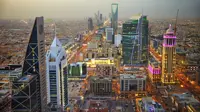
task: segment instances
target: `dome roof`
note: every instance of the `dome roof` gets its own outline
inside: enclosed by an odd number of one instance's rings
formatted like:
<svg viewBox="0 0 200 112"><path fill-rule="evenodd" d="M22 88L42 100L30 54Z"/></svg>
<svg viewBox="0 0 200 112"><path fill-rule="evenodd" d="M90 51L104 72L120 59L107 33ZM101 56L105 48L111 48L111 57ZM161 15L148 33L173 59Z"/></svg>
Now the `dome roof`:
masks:
<svg viewBox="0 0 200 112"><path fill-rule="evenodd" d="M166 34L174 34L174 30L172 28L171 23L169 26L169 29L167 29Z"/></svg>

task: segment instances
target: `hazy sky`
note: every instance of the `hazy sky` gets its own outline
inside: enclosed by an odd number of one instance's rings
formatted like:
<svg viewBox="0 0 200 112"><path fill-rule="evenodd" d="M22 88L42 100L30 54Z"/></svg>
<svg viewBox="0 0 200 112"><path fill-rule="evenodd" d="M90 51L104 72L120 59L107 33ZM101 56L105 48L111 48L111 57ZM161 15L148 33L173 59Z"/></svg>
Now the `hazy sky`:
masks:
<svg viewBox="0 0 200 112"><path fill-rule="evenodd" d="M196 17L200 17L200 0L0 0L0 18L33 18L36 16L43 16L46 18L67 18L71 19L76 18L82 19L82 18L94 16L94 13L98 11L99 10L103 15L108 17L108 15L111 11L111 3L118 3L119 5L119 18L127 18L134 14L142 12L142 8L145 15L146 14L147 15L151 18L174 18L176 15L177 9L179 9L179 17L182 18Z"/></svg>

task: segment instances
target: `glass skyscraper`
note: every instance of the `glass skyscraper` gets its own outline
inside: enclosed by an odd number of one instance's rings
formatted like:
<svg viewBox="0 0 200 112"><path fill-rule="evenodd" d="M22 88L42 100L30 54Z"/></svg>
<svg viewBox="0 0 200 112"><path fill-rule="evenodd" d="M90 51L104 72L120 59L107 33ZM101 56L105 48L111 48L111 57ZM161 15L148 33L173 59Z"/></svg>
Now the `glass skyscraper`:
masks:
<svg viewBox="0 0 200 112"><path fill-rule="evenodd" d="M142 15L138 15L133 17L129 20L124 23L123 22L122 41L123 59L123 64L128 65L138 65L142 64L143 65L147 65L148 55L148 22L147 17Z"/></svg>

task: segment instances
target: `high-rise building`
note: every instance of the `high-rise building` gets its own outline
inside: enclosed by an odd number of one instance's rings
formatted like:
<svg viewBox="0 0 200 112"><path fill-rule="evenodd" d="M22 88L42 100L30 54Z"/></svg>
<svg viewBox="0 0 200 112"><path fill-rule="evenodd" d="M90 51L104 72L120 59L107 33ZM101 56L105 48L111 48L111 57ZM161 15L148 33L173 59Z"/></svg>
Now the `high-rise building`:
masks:
<svg viewBox="0 0 200 112"><path fill-rule="evenodd" d="M129 65L129 64L133 65L142 64L147 65L148 61L147 62L148 58L148 23L147 16L141 15L137 15L139 16L134 16L129 20L124 23L123 24L122 42L123 58L123 64Z"/></svg>
<svg viewBox="0 0 200 112"><path fill-rule="evenodd" d="M34 112L38 111L45 112L47 111L47 99L46 80L46 74L45 55L45 50L44 31L44 22L43 17L36 17L32 31L27 48L22 72L22 77L17 80L19 81L14 81L13 86L15 88L13 91L13 96L12 107L13 111L17 111L21 112L25 111Z"/></svg>
<svg viewBox="0 0 200 112"><path fill-rule="evenodd" d="M106 28L106 41L108 42L112 42L113 38L112 40L113 36L113 28Z"/></svg>
<svg viewBox="0 0 200 112"><path fill-rule="evenodd" d="M93 25L93 21L92 18L89 18L88 21L88 30L92 31L94 27Z"/></svg>
<svg viewBox="0 0 200 112"><path fill-rule="evenodd" d="M116 47L119 47L120 43L121 45L122 35L118 34L116 35L115 36L114 43Z"/></svg>
<svg viewBox="0 0 200 112"><path fill-rule="evenodd" d="M117 33L118 23L118 4L116 3L112 3L111 6L111 27L113 28L114 32L115 35Z"/></svg>
<svg viewBox="0 0 200 112"><path fill-rule="evenodd" d="M59 112L64 110L65 108L68 104L68 99L67 74L67 56L65 50L57 37L55 37L50 47L50 50L47 51L46 58L46 73L47 75L46 79L47 83L47 101L48 105L50 103L54 106L50 109L53 111Z"/></svg>
<svg viewBox="0 0 200 112"><path fill-rule="evenodd" d="M175 73L176 57L176 37L172 28L170 24L169 27L169 28L163 36L163 43L162 60L162 75L161 79L162 83L167 84L171 84L175 83L176 79L175 81Z"/></svg>

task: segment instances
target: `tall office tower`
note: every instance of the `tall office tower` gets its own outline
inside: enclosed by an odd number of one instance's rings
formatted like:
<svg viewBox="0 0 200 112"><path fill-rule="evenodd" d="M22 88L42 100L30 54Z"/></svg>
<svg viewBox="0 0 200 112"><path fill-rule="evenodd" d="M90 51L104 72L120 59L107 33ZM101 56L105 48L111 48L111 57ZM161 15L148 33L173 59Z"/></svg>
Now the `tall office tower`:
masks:
<svg viewBox="0 0 200 112"><path fill-rule="evenodd" d="M117 33L118 23L118 4L116 3L112 3L111 8L111 27L113 28L114 32L115 35Z"/></svg>
<svg viewBox="0 0 200 112"><path fill-rule="evenodd" d="M46 81L46 77L45 54L45 50L44 31L44 22L43 17L36 17L32 31L27 48L26 54L25 56L24 63L22 71L22 78L17 81L14 81L16 85L12 86L16 88L19 86L21 93L19 92L13 93L13 100L16 102L13 102L12 107L13 111L21 111L19 112L27 111L32 112L32 111L36 112L37 111L46 112L47 110L47 100ZM14 104L18 103L18 105Z"/></svg>
<svg viewBox="0 0 200 112"><path fill-rule="evenodd" d="M103 21L103 16L104 15L100 14L100 18L101 24Z"/></svg>
<svg viewBox="0 0 200 112"><path fill-rule="evenodd" d="M148 23L147 16L141 15L137 15L139 16L134 16L129 20L124 23L123 22L122 35L122 41L123 59L123 64L129 65L136 65L134 66L141 65L146 65L147 67L148 59Z"/></svg>
<svg viewBox="0 0 200 112"><path fill-rule="evenodd" d="M65 49L62 46L62 45L57 37L55 37L50 47L50 50L47 51L46 58L46 70L47 78L46 76L47 84L47 101L48 105L50 103L54 105L51 109L53 111L59 112L63 111L68 104L68 98L67 79L67 62Z"/></svg>
<svg viewBox="0 0 200 112"><path fill-rule="evenodd" d="M172 28L170 24L169 27L169 28L163 36L164 40L163 39L163 44L162 61L162 75L161 79L162 83L167 84L171 84L175 83L176 79L175 81L175 73L176 57L176 37Z"/></svg>
<svg viewBox="0 0 200 112"><path fill-rule="evenodd" d="M92 18L89 18L88 21L88 30L92 31L94 27L93 26L93 22Z"/></svg>
<svg viewBox="0 0 200 112"><path fill-rule="evenodd" d="M113 28L106 28L106 41L108 42L112 42L113 38L112 40L113 36Z"/></svg>

